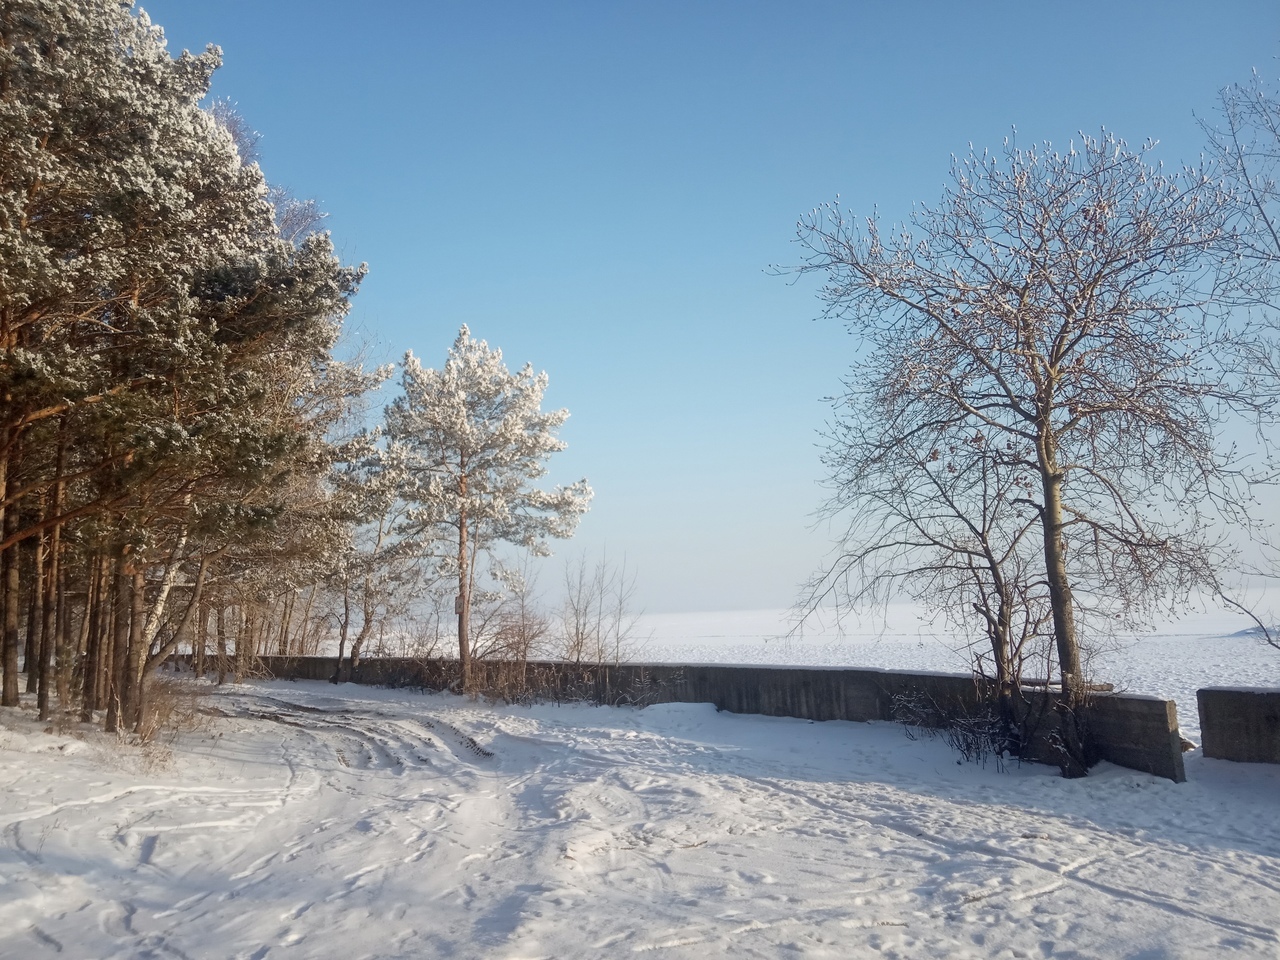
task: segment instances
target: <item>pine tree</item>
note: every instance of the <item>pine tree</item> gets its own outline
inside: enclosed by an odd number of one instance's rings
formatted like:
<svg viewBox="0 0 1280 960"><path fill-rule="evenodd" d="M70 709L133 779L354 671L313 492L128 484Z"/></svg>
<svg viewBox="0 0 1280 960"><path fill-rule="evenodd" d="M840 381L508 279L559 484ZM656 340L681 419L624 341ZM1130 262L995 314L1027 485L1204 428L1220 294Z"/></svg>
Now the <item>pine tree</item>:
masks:
<svg viewBox="0 0 1280 960"><path fill-rule="evenodd" d="M221 57L217 49L171 58L161 29L112 0L15 0L0 7L0 492L0 593L4 608L4 704L16 704L19 607L23 597L43 596L56 607L56 579L76 575L107 585L96 610L115 609L116 629L107 635L86 600L79 610L83 638L96 637L94 672L115 663L108 687L109 722L138 722L145 673L189 625L207 584L233 575L235 556L280 557L315 548L329 519L301 502L336 460L324 434L350 396L368 383L330 359L343 316L364 272L338 263L327 233L283 231L260 168L241 154L225 122L199 106ZM39 539L55 554L24 582L18 549ZM65 648L70 624L53 625Z"/></svg>
<svg viewBox="0 0 1280 960"><path fill-rule="evenodd" d="M465 690L473 688L470 619L478 557L500 542L518 545L539 556L548 553L547 539L571 537L593 494L585 480L546 491L534 485L546 472L546 459L566 446L555 435L568 416L567 410L543 412L540 407L548 381L545 373L535 375L528 364L515 374L508 372L500 352L473 338L463 325L441 370L424 369L411 352L404 358L402 380L404 394L386 410L387 464L404 475L402 495L410 505L403 534L417 541L419 550L438 559L457 582L458 643Z"/></svg>

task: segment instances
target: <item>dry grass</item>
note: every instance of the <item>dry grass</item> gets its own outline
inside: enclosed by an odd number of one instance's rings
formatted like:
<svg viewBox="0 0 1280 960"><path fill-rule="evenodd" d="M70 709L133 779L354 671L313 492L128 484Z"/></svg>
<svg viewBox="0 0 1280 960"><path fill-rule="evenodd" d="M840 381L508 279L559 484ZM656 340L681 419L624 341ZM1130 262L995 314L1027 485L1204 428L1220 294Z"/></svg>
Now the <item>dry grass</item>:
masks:
<svg viewBox="0 0 1280 960"><path fill-rule="evenodd" d="M208 711L202 708L208 693L205 687L188 681L157 677L149 680L143 714L135 735L138 742L144 745L159 742L172 743L181 733L205 728L208 724Z"/></svg>

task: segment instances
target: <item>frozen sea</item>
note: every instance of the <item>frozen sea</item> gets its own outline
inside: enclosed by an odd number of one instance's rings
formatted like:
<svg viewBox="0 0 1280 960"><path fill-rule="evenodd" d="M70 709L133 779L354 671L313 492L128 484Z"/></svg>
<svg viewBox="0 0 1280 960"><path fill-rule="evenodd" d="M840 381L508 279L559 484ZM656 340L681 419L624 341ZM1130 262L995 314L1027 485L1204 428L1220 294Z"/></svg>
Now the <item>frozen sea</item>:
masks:
<svg viewBox="0 0 1280 960"><path fill-rule="evenodd" d="M963 641L941 629L916 606L902 603L878 614L844 618L838 623L813 619L796 631L788 609L646 615L637 626L634 660L656 663L715 663L875 667L893 670L971 673L971 659ZM1217 611L1202 612L1152 626L1151 631L1110 638L1088 665L1093 681L1112 683L1117 690L1176 700L1182 732L1198 742L1199 726L1195 690L1208 686L1254 686L1280 688L1280 651L1263 642L1242 616Z"/></svg>

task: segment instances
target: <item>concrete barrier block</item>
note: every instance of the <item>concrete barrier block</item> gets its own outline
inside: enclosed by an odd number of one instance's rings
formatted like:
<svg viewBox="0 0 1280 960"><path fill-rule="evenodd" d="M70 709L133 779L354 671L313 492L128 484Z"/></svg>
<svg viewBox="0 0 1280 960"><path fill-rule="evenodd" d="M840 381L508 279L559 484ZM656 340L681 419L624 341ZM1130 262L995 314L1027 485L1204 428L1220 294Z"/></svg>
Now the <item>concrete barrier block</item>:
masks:
<svg viewBox="0 0 1280 960"><path fill-rule="evenodd" d="M1197 698L1201 727L1202 749L1206 757L1244 762L1280 763L1280 689L1214 687L1197 690Z"/></svg>
<svg viewBox="0 0 1280 960"><path fill-rule="evenodd" d="M1086 712L1089 737L1099 758L1132 769L1136 769L1179 782L1186 781L1185 769L1175 702L1137 695L1099 694L1090 701Z"/></svg>

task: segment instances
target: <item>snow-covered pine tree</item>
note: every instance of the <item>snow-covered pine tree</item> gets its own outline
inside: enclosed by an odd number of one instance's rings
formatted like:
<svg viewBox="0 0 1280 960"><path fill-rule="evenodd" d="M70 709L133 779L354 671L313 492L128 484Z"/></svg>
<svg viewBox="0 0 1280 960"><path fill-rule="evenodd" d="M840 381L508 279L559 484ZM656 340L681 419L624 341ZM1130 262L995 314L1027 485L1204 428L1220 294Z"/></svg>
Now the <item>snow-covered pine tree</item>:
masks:
<svg viewBox="0 0 1280 960"><path fill-rule="evenodd" d="M436 557L457 581L458 643L465 690L473 688L469 621L478 557L500 542L518 545L538 555L548 554L547 539L571 537L593 494L586 480L546 490L534 485L546 472L546 460L565 446L555 433L568 417L567 410L541 411L541 404L548 380L545 373L535 375L530 364L512 375L503 362L501 352L474 338L464 324L441 370L427 369L409 352L402 367L403 394L386 410L387 460L404 474L403 497L411 504L403 534L418 540L422 554Z"/></svg>
<svg viewBox="0 0 1280 960"><path fill-rule="evenodd" d="M0 475L4 704L16 704L20 611L50 577L94 582L82 601L64 604L86 649L86 710L107 704L109 721L137 719L145 670L190 620L168 598L182 596L190 613L206 579L223 583L320 545L327 518L308 499L334 458L323 435L362 378L329 358L340 323L364 270L341 266L325 233L282 235L260 168L242 158L227 127L200 106L221 56L216 48L172 58L159 28L115 0L13 0L0 6ZM67 563L48 562L26 583L17 551L43 538ZM52 623L59 650L72 630L65 617ZM116 631L104 633L107 609L115 609ZM103 676L107 661L119 666L112 678ZM29 641L37 619L27 615Z"/></svg>

